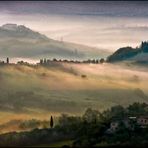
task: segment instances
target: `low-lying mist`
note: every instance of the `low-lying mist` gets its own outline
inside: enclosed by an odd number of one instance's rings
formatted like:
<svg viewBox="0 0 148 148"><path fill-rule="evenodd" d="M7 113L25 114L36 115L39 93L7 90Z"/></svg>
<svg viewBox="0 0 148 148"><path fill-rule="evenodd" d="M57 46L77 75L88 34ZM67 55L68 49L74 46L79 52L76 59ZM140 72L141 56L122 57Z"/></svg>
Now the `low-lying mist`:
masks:
<svg viewBox="0 0 148 148"><path fill-rule="evenodd" d="M135 68L116 65L108 64L66 64L59 64L55 66L50 66L46 67L40 66L8 65L0 66L0 123L2 124L7 122L11 120L30 119L34 118L43 120L48 119L50 115L58 116L62 113L78 114L82 114L86 108L90 107L97 109L101 111L110 107L118 104L126 106L134 102L148 102L148 88L147 84L148 80L148 68L141 69L137 67Z"/></svg>

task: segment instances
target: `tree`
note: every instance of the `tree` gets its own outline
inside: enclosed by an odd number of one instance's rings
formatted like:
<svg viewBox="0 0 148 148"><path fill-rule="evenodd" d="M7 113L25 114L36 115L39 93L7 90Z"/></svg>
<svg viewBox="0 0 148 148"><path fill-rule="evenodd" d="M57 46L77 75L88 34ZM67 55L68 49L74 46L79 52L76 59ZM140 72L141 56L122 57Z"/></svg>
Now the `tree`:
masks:
<svg viewBox="0 0 148 148"><path fill-rule="evenodd" d="M100 60L101 65L102 64L106 61L102 58Z"/></svg>
<svg viewBox="0 0 148 148"><path fill-rule="evenodd" d="M89 123L93 122L96 123L98 119L100 114L99 111L91 109L92 108L88 108L85 112L82 118L83 118L83 120L87 121Z"/></svg>
<svg viewBox="0 0 148 148"><path fill-rule="evenodd" d="M123 106L119 105L115 106L111 107L111 108L109 112L112 119L116 118L117 119L119 120L125 118L126 116L126 110Z"/></svg>
<svg viewBox="0 0 148 148"><path fill-rule="evenodd" d="M148 105L146 103L142 103L137 102L133 103L131 106L130 104L128 108L127 108L129 116L136 116L147 115L148 113L147 109L148 111Z"/></svg>
<svg viewBox="0 0 148 148"><path fill-rule="evenodd" d="M52 128L54 124L53 119L53 117L51 115L50 122L50 127Z"/></svg>
<svg viewBox="0 0 148 148"><path fill-rule="evenodd" d="M57 59L55 58L52 60L55 62L57 62Z"/></svg>
<svg viewBox="0 0 148 148"><path fill-rule="evenodd" d="M141 50L144 52L148 52L148 42L146 41L144 42L142 42L140 48L141 46Z"/></svg>
<svg viewBox="0 0 148 148"><path fill-rule="evenodd" d="M46 57L43 62L43 64L46 64L47 62Z"/></svg>
<svg viewBox="0 0 148 148"><path fill-rule="evenodd" d="M40 59L40 64L43 64L43 59Z"/></svg>
<svg viewBox="0 0 148 148"><path fill-rule="evenodd" d="M7 64L9 64L9 59L8 56L6 62L7 60Z"/></svg>

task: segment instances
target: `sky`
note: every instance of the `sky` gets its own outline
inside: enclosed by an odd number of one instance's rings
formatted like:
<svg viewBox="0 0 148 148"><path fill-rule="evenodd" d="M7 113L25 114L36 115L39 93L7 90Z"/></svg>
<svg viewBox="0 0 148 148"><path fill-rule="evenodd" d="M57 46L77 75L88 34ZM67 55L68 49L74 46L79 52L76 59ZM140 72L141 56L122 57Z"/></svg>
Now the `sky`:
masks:
<svg viewBox="0 0 148 148"><path fill-rule="evenodd" d="M119 1L114 2L108 1L109 2L97 1L62 1L27 1L29 2L21 1L12 2L8 1L0 1L0 25L8 23L14 23L20 25L24 25L32 29L46 35L50 38L61 40L61 38L65 41L77 43L87 45L101 49L105 49L109 50L114 51L121 47L126 46L131 46L135 47L139 45L141 41L148 40L148 2L137 2L139 1L127 2Z"/></svg>

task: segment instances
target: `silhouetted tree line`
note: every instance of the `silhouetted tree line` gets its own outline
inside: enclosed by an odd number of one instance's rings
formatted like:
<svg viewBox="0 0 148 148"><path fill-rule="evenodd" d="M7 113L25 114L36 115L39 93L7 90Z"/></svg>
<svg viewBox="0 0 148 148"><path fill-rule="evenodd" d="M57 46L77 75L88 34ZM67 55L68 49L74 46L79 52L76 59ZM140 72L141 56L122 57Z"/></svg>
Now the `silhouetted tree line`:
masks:
<svg viewBox="0 0 148 148"><path fill-rule="evenodd" d="M101 64L105 62L105 61L102 57L99 61L99 59L90 59L81 61L77 60L71 60L63 59L65 60L59 59L59 60L55 58L51 60L49 59L43 58L45 59L40 59L40 60L39 64L42 65L47 65L59 63L72 63L79 64L86 63L91 64L89 63L96 64L101 63ZM33 65L31 63L23 61L23 60L19 61L16 63L20 65L26 65L28 66ZM10 64L9 59L7 56L6 61L7 62L3 61L0 60L0 64L2 65L6 64Z"/></svg>
<svg viewBox="0 0 148 148"><path fill-rule="evenodd" d="M7 56L6 61L7 62L3 61L0 60L0 64L2 65L5 64L9 64L9 58Z"/></svg>
<svg viewBox="0 0 148 148"><path fill-rule="evenodd" d="M131 117L148 116L148 104L144 103L135 103L125 108L119 105L110 108L102 112L89 108L85 112L82 116L70 116L66 114L62 114L59 118L58 124L54 126L54 119L51 115L49 128L40 129L36 129L32 131L28 132L15 133L11 133L0 135L0 146L36 146L44 144L49 144L65 140L73 140L73 143L71 147L89 147L91 146L98 147L103 145L108 147L113 145L116 146L134 146L136 145L140 147L146 147L148 143L148 127L142 128L137 124L135 122L131 123L134 128L128 128L121 122L119 126L117 132L109 133L106 131L110 128L110 124L116 119L116 121L121 121L127 117Z"/></svg>
<svg viewBox="0 0 148 148"><path fill-rule="evenodd" d="M146 52L148 52L148 41L145 41L141 43L140 47L141 51Z"/></svg>
<svg viewBox="0 0 148 148"><path fill-rule="evenodd" d="M78 64L82 63L86 63L91 64L89 63L96 64L101 63L101 64L105 62L105 61L102 57L100 60L96 59L90 59L81 61L75 60L71 60L63 59L65 60L59 59L59 60L55 58L52 60L44 58L45 59L40 59L40 64L43 65L47 65L53 63L63 63L61 62L66 63L74 63Z"/></svg>
<svg viewBox="0 0 148 148"><path fill-rule="evenodd" d="M141 43L139 47L134 48L127 46L129 47L124 47L120 48L107 58L107 62L115 62L119 61L126 60L135 56L140 53L148 53L148 41L145 41Z"/></svg>

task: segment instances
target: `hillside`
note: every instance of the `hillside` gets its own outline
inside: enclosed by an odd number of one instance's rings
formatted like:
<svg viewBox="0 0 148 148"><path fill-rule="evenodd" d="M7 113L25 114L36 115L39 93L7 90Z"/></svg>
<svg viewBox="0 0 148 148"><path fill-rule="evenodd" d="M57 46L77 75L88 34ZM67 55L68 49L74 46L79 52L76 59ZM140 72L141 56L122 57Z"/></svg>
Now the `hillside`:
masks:
<svg viewBox="0 0 148 148"><path fill-rule="evenodd" d="M6 24L0 27L0 56L1 58L9 56L9 57L14 58L30 58L34 59L45 58L57 58L78 59L83 59L94 58L105 57L110 54L108 53L110 52L99 49L85 46L66 42L54 40L49 38L44 35L32 30L28 28L23 25L11 24Z"/></svg>
<svg viewBox="0 0 148 148"><path fill-rule="evenodd" d="M116 65L106 64L99 64L95 65L87 64L62 64L57 67L28 66L18 65L12 65L0 66L0 79L1 83L0 88L0 118L1 124L9 121L10 120L18 120L23 119L28 120L33 118L38 119L48 119L50 114L52 114L56 116L62 113L81 114L85 109L90 107L99 109L101 111L110 107L114 105L120 104L126 106L134 102L148 102L148 93L147 80L148 82L147 70L143 71L126 69ZM86 74L85 78L81 77Z"/></svg>
<svg viewBox="0 0 148 148"><path fill-rule="evenodd" d="M31 30L31 29L28 28L23 25L11 24L6 24L0 27L0 40L8 40L13 38L15 41L15 39L24 40L24 39L29 40L29 39L34 40L49 40L46 36L39 33Z"/></svg>
<svg viewBox="0 0 148 148"><path fill-rule="evenodd" d="M136 48L128 47L124 47L119 49L107 58L107 61L112 63L113 62L118 62L127 61L131 63L144 64L148 64L148 42L142 42L140 46Z"/></svg>

